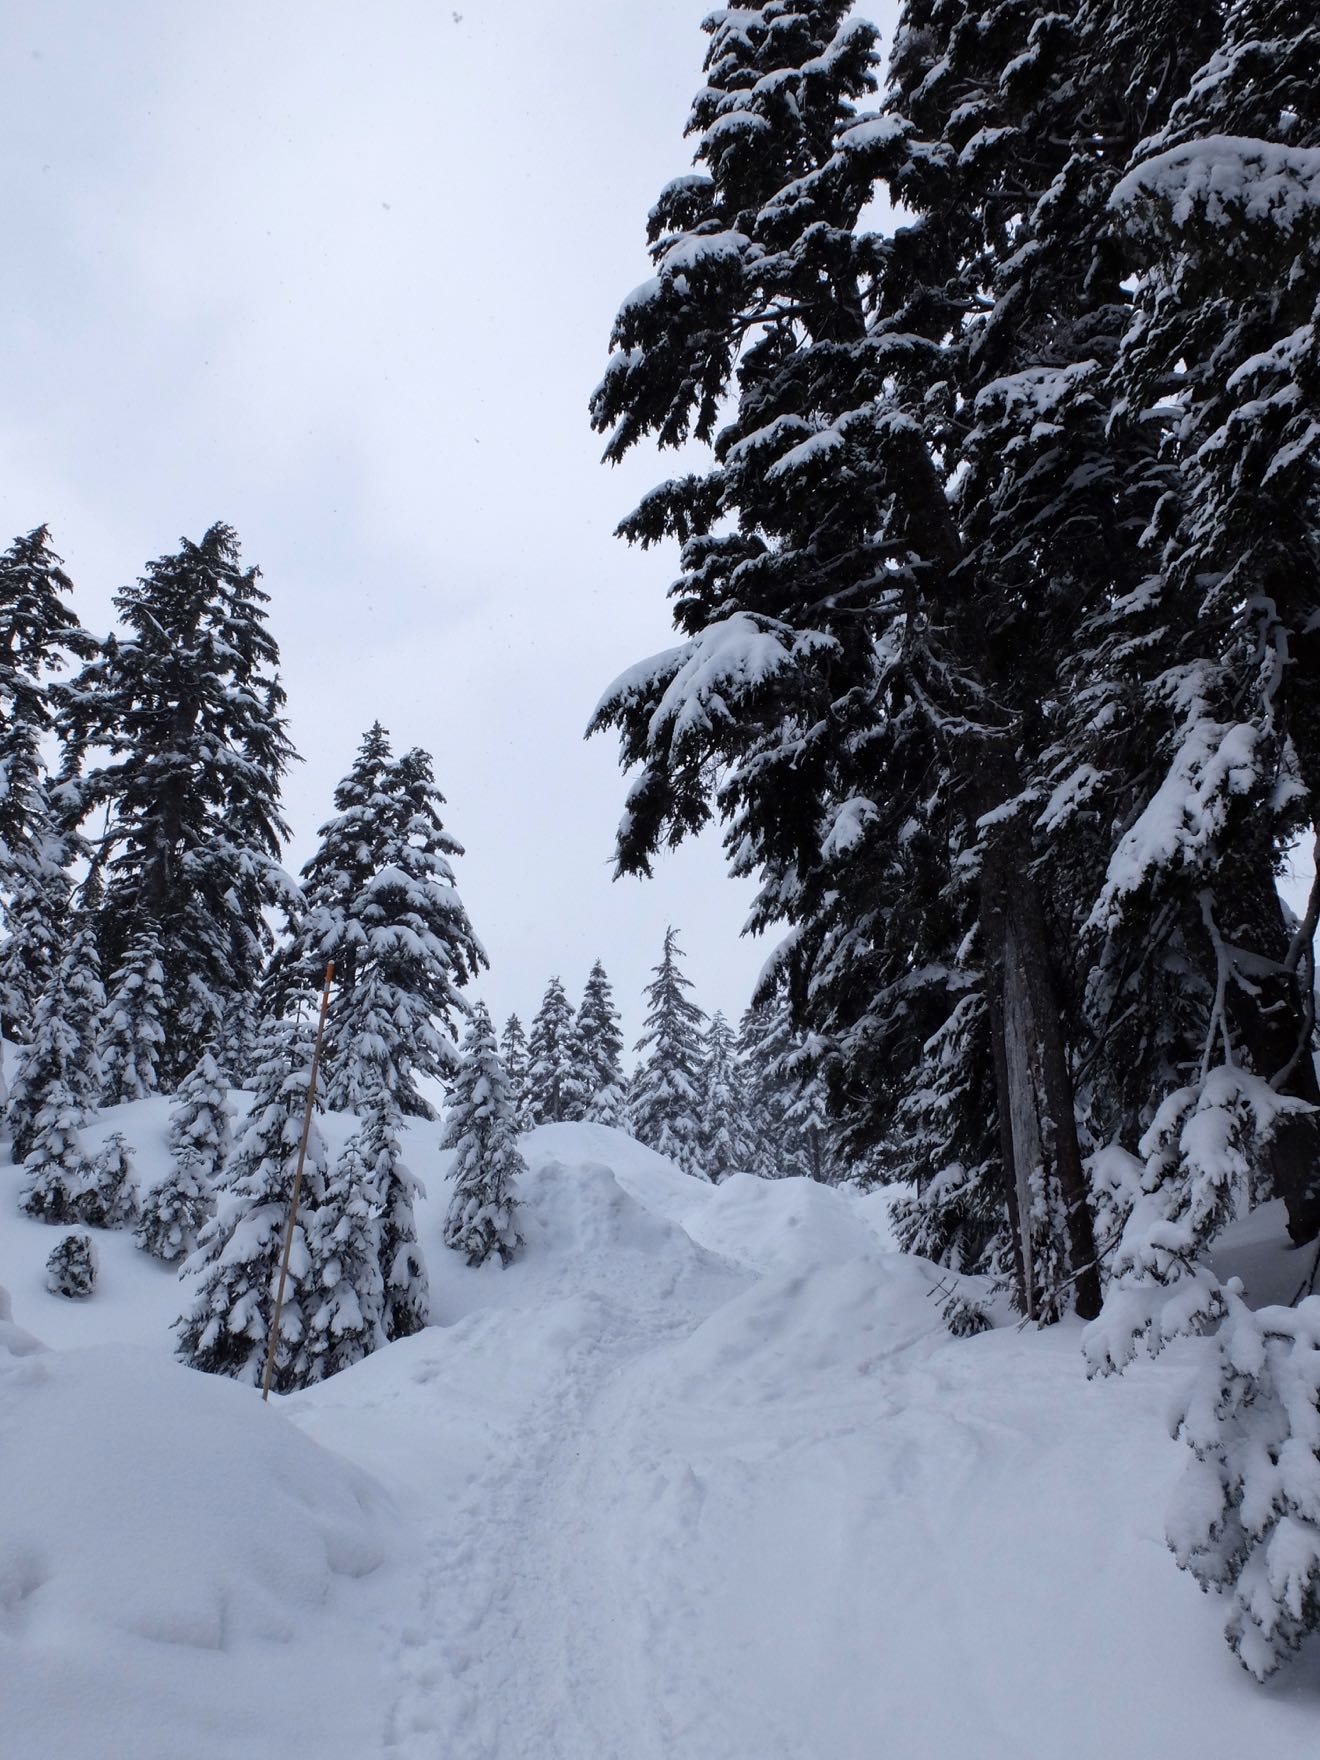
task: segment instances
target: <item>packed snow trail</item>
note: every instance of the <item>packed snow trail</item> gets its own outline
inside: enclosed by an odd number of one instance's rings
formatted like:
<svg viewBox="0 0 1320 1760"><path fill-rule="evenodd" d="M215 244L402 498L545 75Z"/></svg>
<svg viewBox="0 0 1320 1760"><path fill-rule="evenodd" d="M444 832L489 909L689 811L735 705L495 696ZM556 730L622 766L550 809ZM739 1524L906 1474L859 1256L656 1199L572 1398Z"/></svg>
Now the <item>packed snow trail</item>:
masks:
<svg viewBox="0 0 1320 1760"><path fill-rule="evenodd" d="M387 1617L380 1667L393 1681L383 1727L383 1752L408 1760L440 1754L495 1760L628 1752L617 1744L600 1746L586 1724L608 1682L595 1681L573 1652L572 1627L583 1613L564 1597L561 1578L578 1587L570 1532L546 1514L594 1441L594 1410L626 1366L690 1330L749 1281L748 1274L695 1246L676 1226L652 1216L601 1164L562 1165L551 1156L534 1165L520 1222L527 1239L525 1277L506 1277L495 1267L470 1275L471 1284L511 1305L480 1310L391 1349L388 1378L367 1364L285 1405L318 1440L358 1461L395 1490L427 1536L406 1597L394 1584L390 1601L407 1600L403 1618ZM384 1389L358 1394L352 1384L370 1378ZM655 1158L659 1177L686 1179Z"/></svg>
<svg viewBox="0 0 1320 1760"><path fill-rule="evenodd" d="M549 1126L530 1140L524 1264L478 1274L484 1306L289 1404L313 1434L393 1486L429 1538L380 1656L390 1686L382 1752L409 1760L797 1760L1055 1759L1227 1759L1269 1726L1276 1741L1311 1742L1320 1672L1304 1663L1286 1688L1261 1694L1220 1649L1214 1610L1171 1565L1160 1531L1167 1493L1183 1462L1162 1418L1185 1373L1173 1357L1118 1384L1087 1384L1074 1328L953 1340L941 1324L935 1268L885 1251L882 1212L804 1182L703 1187L611 1131Z"/></svg>
<svg viewBox="0 0 1320 1760"><path fill-rule="evenodd" d="M471 1270L437 1243L447 1194L432 1127L414 1126L408 1156L432 1188L418 1218L431 1269L435 1325L308 1392L262 1407L255 1391L169 1365L167 1323L187 1297L122 1235L100 1235L104 1282L88 1303L64 1303L40 1290L50 1229L0 1217L0 1259L19 1323L65 1347L43 1354L0 1345L0 1760L528 1760L1112 1760L1237 1760L1242 1753L1312 1753L1320 1720L1320 1671L1315 1646L1265 1690L1254 1685L1222 1646L1219 1609L1173 1566L1162 1537L1164 1508L1185 1451L1167 1438L1166 1409L1184 1384L1192 1343L1109 1384L1087 1383L1073 1326L951 1339L939 1317L942 1273L889 1250L886 1199L792 1181L703 1184L613 1130L548 1126L525 1139L524 1253L511 1267ZM144 1103L115 1112L146 1163L164 1122ZM1249 1279L1266 1269L1268 1245L1252 1236Z"/></svg>

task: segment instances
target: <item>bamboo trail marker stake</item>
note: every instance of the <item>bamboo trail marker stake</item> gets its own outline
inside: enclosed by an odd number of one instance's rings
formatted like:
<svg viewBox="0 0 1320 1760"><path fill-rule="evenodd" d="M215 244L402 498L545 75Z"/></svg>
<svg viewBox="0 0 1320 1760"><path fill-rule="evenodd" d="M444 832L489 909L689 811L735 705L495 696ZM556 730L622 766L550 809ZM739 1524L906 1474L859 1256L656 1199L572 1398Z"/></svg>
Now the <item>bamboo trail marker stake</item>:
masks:
<svg viewBox="0 0 1320 1760"><path fill-rule="evenodd" d="M281 1267L268 1344L262 1387L262 1402L268 1402L272 1378L301 1185L314 1108L318 1067L334 969L333 961L326 966L317 1028L310 1070L306 1105L283 1248Z"/></svg>

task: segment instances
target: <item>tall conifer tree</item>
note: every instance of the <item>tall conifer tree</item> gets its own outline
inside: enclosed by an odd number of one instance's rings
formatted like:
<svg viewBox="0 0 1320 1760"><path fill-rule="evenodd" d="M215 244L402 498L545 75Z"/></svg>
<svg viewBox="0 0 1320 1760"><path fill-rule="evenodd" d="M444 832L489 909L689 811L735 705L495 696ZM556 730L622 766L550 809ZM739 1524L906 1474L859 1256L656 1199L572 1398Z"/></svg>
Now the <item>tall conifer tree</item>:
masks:
<svg viewBox="0 0 1320 1760"><path fill-rule="evenodd" d="M268 629L257 569L241 567L237 535L219 523L153 564L114 601L126 627L74 681L58 688L59 726L68 747L65 794L82 817L106 808L106 830L92 840L105 883L97 924L105 970L118 972L135 942L153 939L164 970L160 1085L173 1089L218 1034L230 1000L256 988L272 939L265 911L290 899L291 884L278 865L284 828L279 809L280 780L294 754L286 734L276 644Z"/></svg>
<svg viewBox="0 0 1320 1760"><path fill-rule="evenodd" d="M559 976L553 976L549 981L540 1007L533 1021L529 1038L526 1084L527 1110L535 1124L563 1121L568 1118L575 1080L574 1061L575 1051L574 1014Z"/></svg>
<svg viewBox="0 0 1320 1760"><path fill-rule="evenodd" d="M462 1048L462 1060L454 1080L443 1145L455 1152L452 1196L445 1224L445 1244L464 1254L470 1265L478 1266L494 1255L507 1265L521 1244L516 1224L515 1181L526 1169L517 1147L514 1113L506 1075L496 1041L495 1030L484 1004L476 1005Z"/></svg>
<svg viewBox="0 0 1320 1760"><path fill-rule="evenodd" d="M569 1116L617 1127L624 1124L626 1107L621 1057L623 1042L618 1012L614 1005L612 989L601 961L594 961L574 1023Z"/></svg>
<svg viewBox="0 0 1320 1760"><path fill-rule="evenodd" d="M705 1035L701 1071L701 1161L709 1179L717 1182L734 1172L755 1172L757 1153L746 1102L746 1084L735 1035L721 1012L713 1013Z"/></svg>
<svg viewBox="0 0 1320 1760"><path fill-rule="evenodd" d="M528 1091L528 1045L526 1033L517 1014L511 1014L506 1021L500 1042L501 1053L507 1075L516 1128L520 1133L530 1128L536 1123L531 1113Z"/></svg>
<svg viewBox="0 0 1320 1760"><path fill-rule="evenodd" d="M22 1043L29 1035L37 1001L60 955L70 892L66 869L76 849L51 799L42 748L53 722L49 682L71 656L88 656L95 646L65 601L72 586L43 526L13 542L0 558L0 900L4 913L4 937L0 945L0 1023L7 1038Z"/></svg>
<svg viewBox="0 0 1320 1760"><path fill-rule="evenodd" d="M645 989L648 1003L644 1031L637 1043L638 1062L629 1094L630 1129L639 1141L674 1160L685 1172L704 1178L702 1096L703 1032L707 1016L686 993L693 985L678 966L683 954L672 926L666 930L661 960L655 968L653 982Z"/></svg>
<svg viewBox="0 0 1320 1760"><path fill-rule="evenodd" d="M434 1116L415 1079L448 1080L457 1062L452 1025L467 1012L460 990L487 961L457 892L451 860L463 849L445 829L439 812L444 798L435 784L430 756L418 748L394 759L379 722L367 732L352 770L335 791L336 817L322 827L320 848L303 870L304 906L292 941L277 957L269 986L274 1008L286 1011L319 988L327 959L335 961L335 1000L327 1025L323 1057L326 1102L332 1109L360 1109L376 1099L382 1084L404 1116Z"/></svg>

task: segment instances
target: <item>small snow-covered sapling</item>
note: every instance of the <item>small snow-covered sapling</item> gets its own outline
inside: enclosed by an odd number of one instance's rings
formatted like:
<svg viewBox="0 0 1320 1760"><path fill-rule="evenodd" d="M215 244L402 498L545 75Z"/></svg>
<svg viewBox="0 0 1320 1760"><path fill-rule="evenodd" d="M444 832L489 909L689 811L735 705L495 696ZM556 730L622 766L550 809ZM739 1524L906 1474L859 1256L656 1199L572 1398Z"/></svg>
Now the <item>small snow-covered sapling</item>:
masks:
<svg viewBox="0 0 1320 1760"><path fill-rule="evenodd" d="M48 1257L46 1264L46 1281L49 1292L71 1299L82 1299L91 1295L96 1287L97 1261L91 1236L84 1232L71 1232L63 1237Z"/></svg>

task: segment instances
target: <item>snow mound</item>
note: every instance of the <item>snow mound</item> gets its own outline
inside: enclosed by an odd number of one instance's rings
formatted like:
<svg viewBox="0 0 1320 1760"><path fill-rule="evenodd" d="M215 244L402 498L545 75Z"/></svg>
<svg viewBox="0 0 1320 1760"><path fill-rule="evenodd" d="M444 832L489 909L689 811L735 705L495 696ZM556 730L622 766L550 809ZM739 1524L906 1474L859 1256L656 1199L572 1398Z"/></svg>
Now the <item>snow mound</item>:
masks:
<svg viewBox="0 0 1320 1760"><path fill-rule="evenodd" d="M531 1168L520 1189L520 1225L525 1237L529 1273L540 1259L548 1280L562 1292L608 1298L612 1307L640 1313L659 1304L672 1305L676 1314L689 1306L709 1307L716 1287L737 1275L731 1266L696 1243L682 1224L648 1206L627 1190L613 1168L595 1161L544 1159ZM676 1179L688 1178L665 1164Z"/></svg>
<svg viewBox="0 0 1320 1760"><path fill-rule="evenodd" d="M841 1387L870 1402L874 1397L870 1379L882 1364L923 1341L948 1342L938 1301L939 1273L925 1261L888 1256L862 1258L764 1277L701 1324L670 1354L670 1399L701 1406L783 1406L787 1390L809 1390L811 1397L836 1397Z"/></svg>
<svg viewBox="0 0 1320 1760"><path fill-rule="evenodd" d="M850 1193L800 1177L769 1181L739 1172L712 1189L705 1205L690 1212L687 1225L695 1240L711 1250L761 1273L796 1271L815 1264L834 1263L873 1253L877 1240Z"/></svg>
<svg viewBox="0 0 1320 1760"><path fill-rule="evenodd" d="M5 1356L16 1359L32 1355L46 1349L43 1344L13 1321L11 1300L7 1290L0 1285L0 1369Z"/></svg>
<svg viewBox="0 0 1320 1760"><path fill-rule="evenodd" d="M0 1483L24 1492L0 1504L0 1655L7 1753L81 1753L90 1706L95 1706L96 1753L174 1756L213 1751L196 1740L199 1727L224 1731L222 1754L249 1723L268 1740L282 1717L277 1680L282 1669L305 1707L319 1695L295 1689L342 1589L375 1571L393 1550L394 1519L386 1496L366 1475L311 1442L246 1388L193 1373L131 1346L0 1356ZM271 1700L262 1704L262 1673L270 1675ZM241 1686L243 1707L228 1703Z"/></svg>

